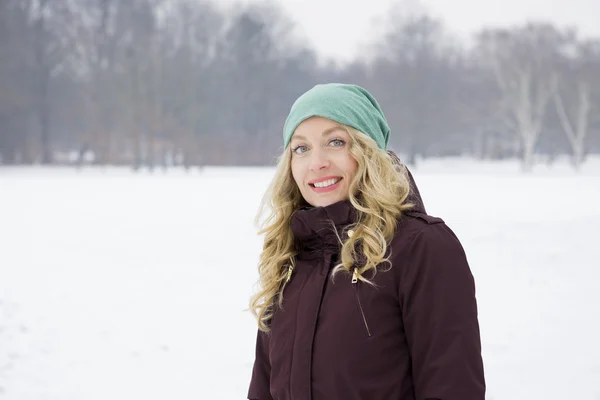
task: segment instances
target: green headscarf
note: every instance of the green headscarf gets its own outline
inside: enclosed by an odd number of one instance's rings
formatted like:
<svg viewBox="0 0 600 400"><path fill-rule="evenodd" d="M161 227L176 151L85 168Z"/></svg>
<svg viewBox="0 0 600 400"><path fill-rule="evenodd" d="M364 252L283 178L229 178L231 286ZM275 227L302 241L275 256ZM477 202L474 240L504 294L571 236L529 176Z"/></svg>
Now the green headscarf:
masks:
<svg viewBox="0 0 600 400"><path fill-rule="evenodd" d="M350 126L374 139L380 149L387 150L390 130L382 110L373 96L366 90L359 86L350 84L330 83L317 85L299 97L292 106L289 114L285 122L283 136L286 149L296 128L304 120L314 116L318 116L330 119L339 123Z"/></svg>

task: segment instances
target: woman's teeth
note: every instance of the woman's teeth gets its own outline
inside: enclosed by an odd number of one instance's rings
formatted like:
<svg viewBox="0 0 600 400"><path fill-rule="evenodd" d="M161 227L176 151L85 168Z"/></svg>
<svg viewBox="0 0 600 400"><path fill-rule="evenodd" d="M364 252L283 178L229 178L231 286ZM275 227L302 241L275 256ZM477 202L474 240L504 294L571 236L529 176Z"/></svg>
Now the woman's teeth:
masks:
<svg viewBox="0 0 600 400"><path fill-rule="evenodd" d="M326 181L318 182L317 182L313 184L315 187L322 188L330 186L338 182L342 179L340 178L336 178L334 179L330 179Z"/></svg>

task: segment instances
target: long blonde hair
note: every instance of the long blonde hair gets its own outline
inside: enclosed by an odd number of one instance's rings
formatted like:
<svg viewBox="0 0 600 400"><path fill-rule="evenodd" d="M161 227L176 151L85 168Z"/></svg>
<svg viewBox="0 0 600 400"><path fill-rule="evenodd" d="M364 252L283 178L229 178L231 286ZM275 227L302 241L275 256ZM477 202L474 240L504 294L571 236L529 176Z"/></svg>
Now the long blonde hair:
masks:
<svg viewBox="0 0 600 400"><path fill-rule="evenodd" d="M394 237L397 222L404 211L413 206L405 202L409 194L410 185L406 169L402 164L395 162L392 155L379 149L375 141L368 136L348 126L341 125L348 133L351 139L350 153L358 165L357 172L349 187L349 201L358 212L357 223L353 226L354 234L343 243L341 249L341 263L333 269L332 278L341 271L353 272L352 268L357 268L358 279L370 283L364 276L366 272L376 273L378 265L388 262L386 256L389 241ZM258 264L260 290L250 299L250 311L257 318L259 329L266 332L270 330L269 323L275 309L276 301L279 307L283 307L283 296L288 268L295 266L296 244L290 225L293 213L301 207L304 201L291 173L291 152L287 148L279 158L274 176L262 200L256 220L261 228L257 234L265 234L263 249ZM267 217L261 224L260 219L266 209L271 209Z"/></svg>

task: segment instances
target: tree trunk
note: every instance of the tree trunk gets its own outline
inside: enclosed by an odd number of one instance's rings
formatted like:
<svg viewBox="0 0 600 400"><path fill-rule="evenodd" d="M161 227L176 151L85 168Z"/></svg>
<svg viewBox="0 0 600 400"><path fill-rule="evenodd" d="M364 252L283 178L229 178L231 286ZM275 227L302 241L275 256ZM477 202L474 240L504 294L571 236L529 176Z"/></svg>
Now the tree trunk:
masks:
<svg viewBox="0 0 600 400"><path fill-rule="evenodd" d="M41 88L41 94L39 111L39 120L42 158L41 156L41 163L45 165L53 163L53 160L50 139L49 113L48 90L48 78L44 71L43 74L44 76Z"/></svg>
<svg viewBox="0 0 600 400"><path fill-rule="evenodd" d="M564 131L568 138L572 149L572 153L571 162L575 169L579 171L584 160L584 146L589 124L589 117L591 110L591 95L589 87L583 82L579 81L577 85L578 102L576 104L576 110L575 127L572 122L563 103L562 98L558 92L554 96L554 101L559 118Z"/></svg>
<svg viewBox="0 0 600 400"><path fill-rule="evenodd" d="M576 171L580 171L585 157L585 151L584 144L583 140L578 140L577 143L573 144L573 148L572 163Z"/></svg>
<svg viewBox="0 0 600 400"><path fill-rule="evenodd" d="M535 154L536 136L538 136L531 132L523 134L522 151L522 168L523 172L531 172L533 169L535 158Z"/></svg>

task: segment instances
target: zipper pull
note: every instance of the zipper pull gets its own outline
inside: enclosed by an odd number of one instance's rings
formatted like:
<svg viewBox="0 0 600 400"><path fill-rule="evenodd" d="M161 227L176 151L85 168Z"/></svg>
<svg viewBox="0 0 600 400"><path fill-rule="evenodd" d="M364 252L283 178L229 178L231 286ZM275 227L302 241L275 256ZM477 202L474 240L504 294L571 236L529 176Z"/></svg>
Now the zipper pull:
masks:
<svg viewBox="0 0 600 400"><path fill-rule="evenodd" d="M293 268L291 264L289 265L288 266L288 270L286 279L286 283L288 283L290 280L292 276Z"/></svg>
<svg viewBox="0 0 600 400"><path fill-rule="evenodd" d="M355 266L352 277L352 283L354 284L358 282L358 270Z"/></svg>

